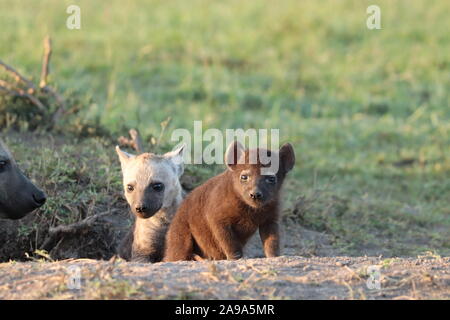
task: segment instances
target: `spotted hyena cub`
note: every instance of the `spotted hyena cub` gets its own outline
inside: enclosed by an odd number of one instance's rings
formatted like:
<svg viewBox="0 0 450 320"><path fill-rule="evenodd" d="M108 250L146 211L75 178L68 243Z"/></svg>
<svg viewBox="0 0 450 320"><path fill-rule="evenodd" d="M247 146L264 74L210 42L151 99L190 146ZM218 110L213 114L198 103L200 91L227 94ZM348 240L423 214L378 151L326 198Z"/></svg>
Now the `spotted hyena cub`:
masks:
<svg viewBox="0 0 450 320"><path fill-rule="evenodd" d="M183 145L174 151L161 155L150 153L145 153L138 155L132 155L123 151L117 146L116 151L120 159L123 177L123 184L126 199L135 217L134 225L122 242L119 248L119 256L127 261L150 262L157 262L163 259L165 236L171 220L180 204L183 196L182 189L179 179L184 170L183 159Z"/></svg>
<svg viewBox="0 0 450 320"><path fill-rule="evenodd" d="M234 142L228 149L225 156L227 168L223 173L214 177L195 189L188 195L179 208L167 234L165 261L208 259L214 260L242 258L243 249L249 238L258 230L263 244L265 255L269 257L279 256L279 230L280 191L288 171L293 169L295 162L294 148L288 143L282 146L279 150L254 149L246 150L239 142ZM272 160L278 160L279 165L278 169L272 169ZM271 158L270 163L263 160Z"/></svg>

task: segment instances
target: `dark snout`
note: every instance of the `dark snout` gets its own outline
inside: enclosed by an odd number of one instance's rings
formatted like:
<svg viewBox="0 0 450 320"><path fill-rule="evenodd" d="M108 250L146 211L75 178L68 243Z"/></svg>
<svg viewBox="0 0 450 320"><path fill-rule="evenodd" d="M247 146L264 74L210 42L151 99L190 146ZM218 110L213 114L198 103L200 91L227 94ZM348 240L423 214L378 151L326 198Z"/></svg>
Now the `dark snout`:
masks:
<svg viewBox="0 0 450 320"><path fill-rule="evenodd" d="M24 186L23 191L22 197L25 204L25 206L29 207L28 211L29 210L32 211L44 205L47 199L46 194L40 189L31 182L27 177L22 174L22 185Z"/></svg>
<svg viewBox="0 0 450 320"><path fill-rule="evenodd" d="M31 181L20 172L17 174L11 176L10 184L6 190L6 197L0 204L0 216L14 220L20 219L27 215L27 214L44 205L47 198L45 193L34 185Z"/></svg>
<svg viewBox="0 0 450 320"><path fill-rule="evenodd" d="M126 192L126 197L129 204L132 212L137 218L146 219L151 217L159 211L163 205L164 196L164 192L156 192L151 186L144 188L136 188L132 191Z"/></svg>
<svg viewBox="0 0 450 320"><path fill-rule="evenodd" d="M35 188L37 189L33 194L32 196L35 203L36 204L36 208L38 208L45 204L45 203L47 199L46 195L42 190Z"/></svg>
<svg viewBox="0 0 450 320"><path fill-rule="evenodd" d="M260 189L252 189L248 194L248 203L253 207L259 207L263 206L266 202L267 198L264 194L264 192Z"/></svg>
<svg viewBox="0 0 450 320"><path fill-rule="evenodd" d="M13 219L19 219L25 216L29 213L43 206L47 199L46 195L43 191L32 185L27 195L23 195L23 200L10 210L14 213L10 216Z"/></svg>
<svg viewBox="0 0 450 320"><path fill-rule="evenodd" d="M140 218L145 219L152 217L155 213L161 209L162 204L152 203L139 203L134 206L133 210L136 216Z"/></svg>
<svg viewBox="0 0 450 320"><path fill-rule="evenodd" d="M264 183L260 183L251 187L247 192L247 203L251 206L257 208L264 206L273 200L276 195L276 191L278 191L271 185L264 185Z"/></svg>
<svg viewBox="0 0 450 320"><path fill-rule="evenodd" d="M251 199L258 201L263 200L263 195L261 191L257 190L251 192L250 193L249 195Z"/></svg>

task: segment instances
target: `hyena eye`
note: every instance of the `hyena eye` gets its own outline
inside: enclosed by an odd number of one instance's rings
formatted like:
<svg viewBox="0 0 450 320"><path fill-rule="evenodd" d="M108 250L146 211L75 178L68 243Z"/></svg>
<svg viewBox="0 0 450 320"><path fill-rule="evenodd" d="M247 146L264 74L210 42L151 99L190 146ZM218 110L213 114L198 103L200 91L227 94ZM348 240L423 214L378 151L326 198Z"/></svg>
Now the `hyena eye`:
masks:
<svg viewBox="0 0 450 320"><path fill-rule="evenodd" d="M134 191L134 187L131 185L127 185L127 191L130 192Z"/></svg>
<svg viewBox="0 0 450 320"><path fill-rule="evenodd" d="M274 176L270 176L266 177L266 182L270 184L275 184L276 182L276 177Z"/></svg>
<svg viewBox="0 0 450 320"><path fill-rule="evenodd" d="M164 184L160 183L154 183L152 186L153 190L158 191L156 192L161 192L164 188Z"/></svg>
<svg viewBox="0 0 450 320"><path fill-rule="evenodd" d="M240 176L240 179L243 181L248 181L249 177L249 176L244 174Z"/></svg>
<svg viewBox="0 0 450 320"><path fill-rule="evenodd" d="M2 172L4 170L8 163L9 162L5 160L1 160L3 161L0 161L0 172Z"/></svg>

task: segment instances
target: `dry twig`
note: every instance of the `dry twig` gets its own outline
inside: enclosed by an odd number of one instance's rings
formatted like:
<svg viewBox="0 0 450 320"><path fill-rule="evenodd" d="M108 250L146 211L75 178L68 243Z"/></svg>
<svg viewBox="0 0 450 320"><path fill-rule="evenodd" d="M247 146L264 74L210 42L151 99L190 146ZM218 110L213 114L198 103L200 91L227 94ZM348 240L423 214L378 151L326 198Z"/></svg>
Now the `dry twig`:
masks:
<svg viewBox="0 0 450 320"><path fill-rule="evenodd" d="M26 98L37 107L42 111L44 111L45 107L40 100L22 89L13 86L4 80L0 80L0 90L4 91L13 96L21 97Z"/></svg>
<svg viewBox="0 0 450 320"><path fill-rule="evenodd" d="M41 73L40 86L41 91L52 95L55 99L59 107L55 113L53 117L53 122L56 123L64 112L66 108L65 101L63 97L57 93L57 91L48 85L48 76L50 72L50 60L52 53L51 37L46 36L44 40L44 54Z"/></svg>
<svg viewBox="0 0 450 320"><path fill-rule="evenodd" d="M18 83L22 83L27 88L23 89L12 85L3 80L0 84L0 90L4 91L11 95L28 99L42 111L46 109L42 102L35 96L37 88L32 81L25 77L14 68L0 60L0 67L6 71ZM51 40L48 35L44 40L44 54L39 88L41 92L53 96L59 107L53 116L53 123L56 123L64 112L66 107L64 98L54 89L48 85L48 78L50 66L50 60L52 52Z"/></svg>
<svg viewBox="0 0 450 320"><path fill-rule="evenodd" d="M29 94L34 94L36 90L36 87L33 82L32 82L23 76L16 70L12 67L0 60L0 67L1 67L7 72L11 74L14 79L18 82L22 82L28 87L27 92Z"/></svg>
<svg viewBox="0 0 450 320"><path fill-rule="evenodd" d="M116 210L111 210L96 214L88 217L78 222L72 224L66 225L61 225L54 227L49 228L48 233L48 237L42 246L43 250L50 251L51 248L56 239L64 235L70 234L74 234L86 231L92 228L97 222L101 218L108 215L118 212L117 208Z"/></svg>
<svg viewBox="0 0 450 320"><path fill-rule="evenodd" d="M143 149L142 142L139 132L135 129L130 129L129 132L131 139L121 136L118 139L119 144L124 146L133 148L135 150L139 153L143 153Z"/></svg>
<svg viewBox="0 0 450 320"><path fill-rule="evenodd" d="M49 72L49 64L52 52L51 44L51 40L49 36L46 36L44 40L44 54L42 66L41 76L39 85L41 89L47 86L47 80Z"/></svg>

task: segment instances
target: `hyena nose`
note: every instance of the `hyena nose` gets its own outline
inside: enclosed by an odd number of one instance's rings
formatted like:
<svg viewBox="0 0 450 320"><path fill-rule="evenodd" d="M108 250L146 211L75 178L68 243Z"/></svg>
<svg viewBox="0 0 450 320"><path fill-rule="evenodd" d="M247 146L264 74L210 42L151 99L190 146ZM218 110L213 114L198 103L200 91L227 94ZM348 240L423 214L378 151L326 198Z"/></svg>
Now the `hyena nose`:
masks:
<svg viewBox="0 0 450 320"><path fill-rule="evenodd" d="M33 196L33 200L40 206L42 206L46 201L46 195L41 191L37 193L32 195Z"/></svg>
<svg viewBox="0 0 450 320"><path fill-rule="evenodd" d="M147 209L147 207L145 206L137 206L136 208L136 212L140 213L144 213Z"/></svg>
<svg viewBox="0 0 450 320"><path fill-rule="evenodd" d="M251 198L256 200L260 200L262 197L262 193L258 191L254 191L256 192L251 192L250 195Z"/></svg>

